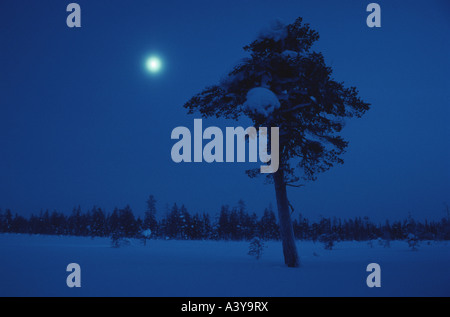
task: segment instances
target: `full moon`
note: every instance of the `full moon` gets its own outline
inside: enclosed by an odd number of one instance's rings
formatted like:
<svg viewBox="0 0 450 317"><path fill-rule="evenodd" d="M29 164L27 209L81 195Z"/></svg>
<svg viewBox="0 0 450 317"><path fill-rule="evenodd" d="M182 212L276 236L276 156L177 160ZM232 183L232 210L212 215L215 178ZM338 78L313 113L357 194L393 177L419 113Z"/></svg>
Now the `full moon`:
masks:
<svg viewBox="0 0 450 317"><path fill-rule="evenodd" d="M146 61L146 66L147 70L153 73L156 73L160 71L162 66L162 62L161 61L158 57L154 56L150 56Z"/></svg>

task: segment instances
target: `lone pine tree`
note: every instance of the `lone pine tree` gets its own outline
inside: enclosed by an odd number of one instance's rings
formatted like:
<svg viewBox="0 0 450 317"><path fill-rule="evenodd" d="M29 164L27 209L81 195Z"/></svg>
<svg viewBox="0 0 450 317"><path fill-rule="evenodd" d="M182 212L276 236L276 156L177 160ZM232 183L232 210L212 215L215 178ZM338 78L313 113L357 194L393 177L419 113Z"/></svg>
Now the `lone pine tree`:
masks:
<svg viewBox="0 0 450 317"><path fill-rule="evenodd" d="M255 127L262 126L279 127L280 137L279 142L280 164L278 171L267 176L273 181L275 188L285 264L290 267L299 267L299 261L294 238L290 212L290 205L287 195L287 186L299 187L301 182L316 179L318 173L326 171L334 165L343 163L341 156L348 144L339 134L344 125L343 119L347 117L361 117L369 108L369 104L361 100L355 87L346 88L343 83L332 79L332 69L326 65L322 54L311 50L313 43L319 39L318 33L302 22L302 18L297 18L294 23L286 25L279 21L272 24L270 28L261 33L252 43L243 48L251 55L244 59L218 84L207 87L201 92L192 97L184 106L190 114L197 112L204 117L222 117L236 120L241 116L248 116L253 122ZM255 111L255 106L248 104L249 95L254 96L255 88L275 95L279 102L267 112L267 107L262 111ZM250 177L258 175L258 170L251 170L246 172Z"/></svg>

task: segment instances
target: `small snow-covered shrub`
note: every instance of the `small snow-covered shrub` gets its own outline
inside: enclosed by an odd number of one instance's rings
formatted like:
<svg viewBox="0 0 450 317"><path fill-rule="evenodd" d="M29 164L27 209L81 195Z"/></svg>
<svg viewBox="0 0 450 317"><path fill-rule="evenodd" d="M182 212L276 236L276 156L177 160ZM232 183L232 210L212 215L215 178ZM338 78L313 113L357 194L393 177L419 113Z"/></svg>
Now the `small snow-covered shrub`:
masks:
<svg viewBox="0 0 450 317"><path fill-rule="evenodd" d="M326 250L332 250L335 244L338 240L338 237L336 233L326 233L328 234L323 234L319 237L319 241L323 243Z"/></svg>
<svg viewBox="0 0 450 317"><path fill-rule="evenodd" d="M382 238L380 237L377 239L378 245L383 246L384 243Z"/></svg>
<svg viewBox="0 0 450 317"><path fill-rule="evenodd" d="M390 233L387 231L383 233L383 238L379 238L380 244L381 245L385 248L390 248L391 246L391 244L390 243L392 238Z"/></svg>
<svg viewBox="0 0 450 317"><path fill-rule="evenodd" d="M250 243L249 250L248 254L255 257L258 261L260 257L261 258L263 251L264 247L264 243L260 238L256 237L252 239Z"/></svg>
<svg viewBox="0 0 450 317"><path fill-rule="evenodd" d="M388 238L382 239L381 237L377 239L378 243L378 245L383 246L385 248L389 248L390 246L390 239Z"/></svg>
<svg viewBox="0 0 450 317"><path fill-rule="evenodd" d="M117 248L130 245L130 241L127 239L116 233L113 233L111 237L111 243L112 247Z"/></svg>
<svg viewBox="0 0 450 317"><path fill-rule="evenodd" d="M146 229L141 232L141 237L144 245L146 245L146 240L151 238L152 231L150 229Z"/></svg>
<svg viewBox="0 0 450 317"><path fill-rule="evenodd" d="M416 251L419 249L417 248L419 245L419 240L417 236L411 233L409 233L407 237L407 241L408 245L411 249L412 251Z"/></svg>

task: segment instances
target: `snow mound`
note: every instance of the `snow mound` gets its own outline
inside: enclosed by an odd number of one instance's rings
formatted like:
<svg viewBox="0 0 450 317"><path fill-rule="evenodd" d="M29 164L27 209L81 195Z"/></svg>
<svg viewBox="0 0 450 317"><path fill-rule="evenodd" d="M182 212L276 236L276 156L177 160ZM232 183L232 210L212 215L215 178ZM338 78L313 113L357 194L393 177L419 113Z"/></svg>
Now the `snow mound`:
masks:
<svg viewBox="0 0 450 317"><path fill-rule="evenodd" d="M287 36L287 29L285 23L279 19L270 22L269 25L262 29L258 35L259 39L272 39L275 41L279 41L285 39Z"/></svg>
<svg viewBox="0 0 450 317"><path fill-rule="evenodd" d="M298 54L300 53L290 50L286 50L281 53L281 54L283 57L290 58L295 58L300 55Z"/></svg>
<svg viewBox="0 0 450 317"><path fill-rule="evenodd" d="M270 90L266 88L262 87L252 88L247 94L247 97L244 106L252 112L258 113L263 115L267 117L269 115L276 109L280 108L280 103L276 95Z"/></svg>

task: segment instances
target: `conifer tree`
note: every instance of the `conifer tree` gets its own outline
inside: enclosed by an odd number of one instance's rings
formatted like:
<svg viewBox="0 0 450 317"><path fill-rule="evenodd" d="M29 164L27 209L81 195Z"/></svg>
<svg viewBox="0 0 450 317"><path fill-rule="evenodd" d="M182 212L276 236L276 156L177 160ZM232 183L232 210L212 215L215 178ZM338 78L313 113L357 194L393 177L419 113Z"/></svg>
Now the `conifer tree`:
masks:
<svg viewBox="0 0 450 317"><path fill-rule="evenodd" d="M360 117L370 106L359 98L357 89L353 87L346 88L343 83L336 81L332 78L332 69L326 65L323 55L311 50L312 44L319 39L319 34L299 18L294 23L286 25L278 21L267 31L261 33L258 38L243 48L251 55L240 63L218 84L207 87L201 92L192 97L184 106L190 113L198 112L204 117L224 117L230 119L238 119L241 115L251 119L255 127L279 127L280 138L279 143L279 151L280 167L274 174L269 176L274 183L285 263L290 267L298 267L299 263L292 227L290 205L287 195L287 186L302 186L303 181L315 180L318 173L323 172L335 165L344 163L341 157L348 143L339 134L344 125L343 119L349 117ZM256 88L278 99L278 103L271 108L269 113L262 111L255 111L254 107L249 106L248 100L254 93ZM248 171L249 176L257 175L258 171Z"/></svg>

